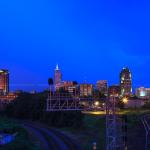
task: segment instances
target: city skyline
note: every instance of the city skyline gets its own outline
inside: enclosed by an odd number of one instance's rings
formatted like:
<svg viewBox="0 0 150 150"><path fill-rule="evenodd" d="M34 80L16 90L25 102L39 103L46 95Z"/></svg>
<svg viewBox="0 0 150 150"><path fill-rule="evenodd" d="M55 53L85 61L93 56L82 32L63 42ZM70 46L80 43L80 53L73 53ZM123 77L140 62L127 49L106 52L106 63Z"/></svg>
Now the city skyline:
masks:
<svg viewBox="0 0 150 150"><path fill-rule="evenodd" d="M47 78L53 76L53 68L58 63L63 71L64 79L73 80L75 79L80 82L83 82L86 77L87 82L95 83L98 79L108 79L110 85L120 82L117 75L123 67L128 66L132 72L133 76L133 86L138 87L143 86L150 87L149 69L148 65L150 61L150 47L149 40L150 28L149 30L150 22L148 19L150 14L150 1L117 1L113 2L109 0L107 1L89 1L81 0L71 1L67 0L63 2L59 0L57 1L37 0L39 1L31 0L22 1L16 0L15 1L7 0L0 2L0 16L1 20L0 27L0 49L1 53L0 68L7 68L10 72L10 81L11 89L22 88L26 90L36 87L38 89L42 89L38 86L47 85ZM26 88L26 85L30 86L30 88Z"/></svg>
<svg viewBox="0 0 150 150"><path fill-rule="evenodd" d="M87 150L91 149L96 150L150 150L150 67L150 0L50 0L0 0L0 104L0 149L7 150Z"/></svg>
<svg viewBox="0 0 150 150"><path fill-rule="evenodd" d="M54 81L54 86L55 82L59 82L57 83L56 84L58 84L58 85L58 89L59 87L60 86L62 85L59 85L61 82L63 83L64 82L72 82L76 81L79 85L82 84L86 83L94 85L95 89L97 86L97 82L100 81L106 81L108 85L108 86L119 85L120 85L120 73L125 69L130 69L127 67L123 67L118 74L118 82L110 84L109 79L100 79L100 78L95 80L95 82L91 82L88 80L84 78L81 82L76 79L68 80L70 79L63 78L64 73L62 71L58 64L56 64L56 66L53 70L53 75L48 77L51 77ZM17 90L31 91L33 90L42 91L48 89L48 83L46 82L47 83L37 84L39 83L35 84L32 84L32 82L29 84L16 85L18 84L11 85L10 83L9 87L10 86L12 91ZM143 85L139 86L135 86L135 85L132 81L131 89L132 87L133 93L134 93L136 89L142 87L149 88L147 85L147 87ZM133 76L132 74L132 70L130 70L131 76ZM12 88L13 86L16 87L16 90L14 87L14 89ZM17 88L18 87L20 86L23 88ZM11 84L11 79L10 77L10 81L9 81ZM56 77L58 81L56 81L55 81L56 79ZM39 89L37 88L40 87ZM33 87L34 85L34 89ZM59 75L56 75L57 74ZM10 76L11 77L11 74Z"/></svg>

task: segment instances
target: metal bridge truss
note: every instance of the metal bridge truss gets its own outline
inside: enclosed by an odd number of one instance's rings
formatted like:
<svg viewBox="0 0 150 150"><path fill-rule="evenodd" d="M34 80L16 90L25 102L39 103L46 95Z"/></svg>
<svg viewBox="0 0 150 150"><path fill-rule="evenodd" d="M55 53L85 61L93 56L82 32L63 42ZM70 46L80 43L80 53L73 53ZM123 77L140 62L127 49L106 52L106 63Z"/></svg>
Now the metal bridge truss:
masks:
<svg viewBox="0 0 150 150"><path fill-rule="evenodd" d="M126 150L125 133L123 130L123 129L125 126L125 121L122 117L117 114L116 103L116 99L115 97L111 97L108 101L107 99L106 106L106 150Z"/></svg>
<svg viewBox="0 0 150 150"><path fill-rule="evenodd" d="M100 99L94 98L81 98L78 96L74 96L67 94L55 94L53 95L49 95L47 101L47 111L66 111L81 110L81 111L84 110L98 110L102 109L101 110L103 109L95 106L95 101L101 100ZM105 110L104 108L103 110Z"/></svg>
<svg viewBox="0 0 150 150"><path fill-rule="evenodd" d="M47 111L51 112L54 111L69 111L78 110L82 111L91 110L91 111L96 110L106 110L106 150L127 150L126 143L125 120L122 116L117 114L116 103L116 97L111 97L111 98L106 100L106 108L102 108L95 105L95 102L101 100L93 97L91 98L81 98L78 96L72 96L68 94L63 94L57 93L59 94L51 94L48 96L47 103Z"/></svg>

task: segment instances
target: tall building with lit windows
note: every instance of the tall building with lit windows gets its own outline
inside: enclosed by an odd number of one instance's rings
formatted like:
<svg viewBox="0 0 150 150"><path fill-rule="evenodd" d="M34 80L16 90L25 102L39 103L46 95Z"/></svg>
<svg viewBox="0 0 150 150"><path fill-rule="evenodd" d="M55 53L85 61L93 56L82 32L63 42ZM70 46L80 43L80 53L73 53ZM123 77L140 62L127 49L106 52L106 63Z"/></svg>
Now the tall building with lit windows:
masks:
<svg viewBox="0 0 150 150"><path fill-rule="evenodd" d="M121 96L124 97L128 97L132 96L132 75L129 69L126 67L127 68L123 68L120 74L120 84Z"/></svg>
<svg viewBox="0 0 150 150"><path fill-rule="evenodd" d="M61 88L62 82L62 75L61 71L58 66L57 64L55 70L54 74L54 78L55 90L59 90Z"/></svg>
<svg viewBox="0 0 150 150"><path fill-rule="evenodd" d="M9 74L8 70L1 69L0 72L0 95L7 95L9 92Z"/></svg>

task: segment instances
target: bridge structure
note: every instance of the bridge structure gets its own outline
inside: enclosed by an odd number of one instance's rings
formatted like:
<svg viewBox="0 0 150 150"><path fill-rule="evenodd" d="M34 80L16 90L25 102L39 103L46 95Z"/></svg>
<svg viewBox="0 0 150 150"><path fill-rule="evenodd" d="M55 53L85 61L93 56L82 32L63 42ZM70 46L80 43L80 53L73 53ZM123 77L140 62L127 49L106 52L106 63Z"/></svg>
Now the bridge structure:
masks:
<svg viewBox="0 0 150 150"><path fill-rule="evenodd" d="M77 111L86 111L90 110L88 111L97 110L105 110L104 106L99 107L99 101L103 99L92 97L81 97L78 95L76 95L74 96L67 93L62 93L64 94L58 93L54 93L56 94L50 94L47 99L47 111Z"/></svg>
<svg viewBox="0 0 150 150"><path fill-rule="evenodd" d="M94 97L80 97L79 95L75 95L75 96L68 94L52 93L48 96L47 101L47 110L48 112L61 111L98 111L102 110L106 112L106 150L127 150L126 141L125 130L124 130L126 126L125 124L125 120L121 115L117 114L117 109L116 102L117 104L117 99L115 96L105 99L105 105L103 106L99 106L99 101L100 99L93 96Z"/></svg>
<svg viewBox="0 0 150 150"><path fill-rule="evenodd" d="M114 95L113 97L110 97L110 99L107 99L106 104L106 150L127 150L126 139L126 134L127 130L126 125L126 117L122 117L124 116L118 114L117 111L117 99Z"/></svg>

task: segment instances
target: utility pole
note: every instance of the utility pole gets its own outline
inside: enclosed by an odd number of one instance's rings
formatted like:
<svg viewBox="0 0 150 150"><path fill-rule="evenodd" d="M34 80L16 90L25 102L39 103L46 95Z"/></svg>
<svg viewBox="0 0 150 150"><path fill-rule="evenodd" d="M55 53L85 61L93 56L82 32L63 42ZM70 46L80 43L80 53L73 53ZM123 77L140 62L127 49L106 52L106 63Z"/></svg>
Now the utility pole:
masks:
<svg viewBox="0 0 150 150"><path fill-rule="evenodd" d="M54 79L50 78L49 77L48 82L50 89L49 96L49 100L47 100L47 111L49 106L51 107L51 104L52 100L51 102L53 87L52 89L53 85L53 80Z"/></svg>

